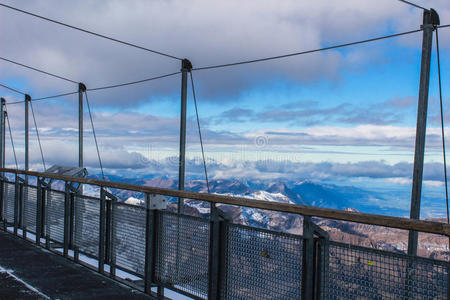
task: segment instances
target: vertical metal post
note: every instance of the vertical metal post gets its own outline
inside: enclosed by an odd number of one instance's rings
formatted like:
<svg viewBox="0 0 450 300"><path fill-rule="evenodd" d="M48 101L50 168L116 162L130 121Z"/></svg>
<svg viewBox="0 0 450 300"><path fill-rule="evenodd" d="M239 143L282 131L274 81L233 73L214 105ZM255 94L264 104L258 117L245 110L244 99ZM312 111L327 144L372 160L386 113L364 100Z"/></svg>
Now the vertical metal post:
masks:
<svg viewBox="0 0 450 300"><path fill-rule="evenodd" d="M50 225L49 207L51 207L52 196L51 191L51 185L47 184L45 188L46 189L43 189L44 196L43 197L43 210L44 214L43 223L45 227L45 245L47 249L50 249L51 234L50 229Z"/></svg>
<svg viewBox="0 0 450 300"><path fill-rule="evenodd" d="M191 62L187 59L182 59L182 66L181 70L182 74L181 95L181 103L180 126L180 138L179 161L179 175L178 190L184 190L185 178L185 158L186 136L186 125L187 103L187 86L188 72L192 71L192 66ZM183 211L184 199L179 197L178 202L178 212L180 215Z"/></svg>
<svg viewBox="0 0 450 300"><path fill-rule="evenodd" d="M17 174L16 173L15 180L15 189L14 208L14 234L16 235L18 234L19 218L19 203L20 199L19 190L19 178Z"/></svg>
<svg viewBox="0 0 450 300"><path fill-rule="evenodd" d="M26 229L25 218L26 214L24 213L28 200L28 188L27 190L29 176L25 175L24 185L22 185L20 190L21 194L21 201L19 202L20 208L20 224L22 228L24 234L24 238L26 238ZM25 171L29 171L29 105L31 98L27 93L25 96L25 126Z"/></svg>
<svg viewBox="0 0 450 300"><path fill-rule="evenodd" d="M5 147L4 140L5 142L4 133L5 118L4 114L6 102L7 101L3 98L1 98L0 111L0 124L1 122L0 129L1 138L0 141L0 167L3 168L5 167L3 158L4 156ZM2 174L3 176L3 171Z"/></svg>
<svg viewBox="0 0 450 300"><path fill-rule="evenodd" d="M432 38L434 26L439 24L439 17L435 11L432 9L424 11L423 18L423 34L422 49L421 66L418 107L416 134L413 178L411 199L410 218L413 219L420 219L420 210L422 186L424 158L427 116L428 100L431 56L432 46ZM417 255L418 233L415 231L409 231L408 248L408 254L413 255Z"/></svg>
<svg viewBox="0 0 450 300"><path fill-rule="evenodd" d="M42 201L43 196L42 187L42 183L40 178L38 176L37 181L37 194L36 221L36 230L35 243L40 246L40 239L42 235L42 206L43 208Z"/></svg>
<svg viewBox="0 0 450 300"><path fill-rule="evenodd" d="M63 253L64 257L68 257L69 246L70 242L70 194L69 183L65 181L65 188L64 209L64 246Z"/></svg>
<svg viewBox="0 0 450 300"><path fill-rule="evenodd" d="M86 86L82 83L79 83L79 88L78 93L79 103L78 107L79 107L78 115L79 119L78 134L79 132L79 153L78 164L81 169L83 166L83 115L83 94L86 90Z"/></svg>
<svg viewBox="0 0 450 300"><path fill-rule="evenodd" d="M31 97L27 94L25 96L25 171L29 171L29 102L31 101ZM28 175L26 175L25 178L25 182L27 185L28 181Z"/></svg>
<svg viewBox="0 0 450 300"><path fill-rule="evenodd" d="M146 231L145 229L146 234L145 257L145 268L144 285L144 289L145 293L151 293L151 286L153 279L153 270L154 250L153 246L154 234L154 210L151 209L150 204L150 195L146 193Z"/></svg>
<svg viewBox="0 0 450 300"><path fill-rule="evenodd" d="M214 299L218 299L220 296L218 288L220 279L219 277L220 255L220 223L219 218L216 211L211 211L210 226L210 241L209 258L209 262L208 295L208 299L212 300Z"/></svg>
<svg viewBox="0 0 450 300"><path fill-rule="evenodd" d="M83 157L83 153L84 149L83 144L84 136L83 113L84 112L83 105L83 94L86 90L86 86L82 83L79 83L78 96L78 116L79 120L78 129L79 137L78 135L79 141L78 139L79 145L78 154L78 166L82 169L84 164ZM77 238L81 238L82 233L80 228L84 227L83 226L83 215L84 211L77 205L75 197L74 200L74 207L76 211L75 222L75 241ZM74 259L77 263L79 259L79 250L77 246L74 249ZM83 195L83 186L81 183L79 189L78 194Z"/></svg>
<svg viewBox="0 0 450 300"><path fill-rule="evenodd" d="M2 141L3 149L2 156L1 158L3 167L5 167L6 148L6 120L7 114L6 110L5 110L2 115L3 116L2 131Z"/></svg>
<svg viewBox="0 0 450 300"><path fill-rule="evenodd" d="M314 248L313 229L311 225L311 216L304 216L303 223L303 270L302 274L303 278L302 280L303 282L302 286L303 288L302 295L302 299L313 299L314 293Z"/></svg>
<svg viewBox="0 0 450 300"><path fill-rule="evenodd" d="M105 227L106 225L105 232L105 261L109 264L111 264L111 240L112 236L111 232L112 228L112 223L111 219L112 215L112 201L111 199L106 201L105 206L106 204L106 216Z"/></svg>
<svg viewBox="0 0 450 300"><path fill-rule="evenodd" d="M110 229L110 246L109 244L110 250L110 277L114 279L116 275L116 260L115 241L116 231L115 229L117 225L117 222L115 218L115 212L117 199L113 197L111 199L110 221L111 226Z"/></svg>
<svg viewBox="0 0 450 300"><path fill-rule="evenodd" d="M221 220L218 215L217 210L211 211L210 236L209 263L208 294L208 299L222 299L222 290L226 290L226 280L223 280L224 274L226 274L226 260L225 256L227 245L227 235L228 225L226 220Z"/></svg>
<svg viewBox="0 0 450 300"><path fill-rule="evenodd" d="M157 298L160 299L165 299L164 294L164 287L158 284L156 278L156 264L158 263L157 258L158 247L160 244L160 220L161 216L159 210L153 210L152 215L153 213L153 222L152 220L153 228L153 233L152 250L153 248L152 255L152 259L151 264L152 262L151 271L151 280L152 282L157 284Z"/></svg>
<svg viewBox="0 0 450 300"><path fill-rule="evenodd" d="M4 133L5 133L4 129L5 121L4 112L4 108L6 101L4 98L1 98L0 109L0 167L5 168L3 156L4 158L5 145L4 140L5 142ZM5 185L3 180L4 178L4 172L1 172L0 175L2 179L1 183L0 184L0 221L4 222L3 217L3 213L4 191Z"/></svg>
<svg viewBox="0 0 450 300"><path fill-rule="evenodd" d="M21 200L19 203L23 203L22 204L20 208L20 220L19 227L22 228L22 236L25 240L27 235L26 232L25 214L24 201L25 197L24 192L25 188L23 183L21 184L19 184L19 196Z"/></svg>
<svg viewBox="0 0 450 300"><path fill-rule="evenodd" d="M101 186L100 193L100 210L99 239L99 243L98 264L98 271L102 274L104 274L105 251L105 217L105 202L106 204L104 188L102 187Z"/></svg>
<svg viewBox="0 0 450 300"><path fill-rule="evenodd" d="M327 283L329 276L328 277L329 269L329 236L319 236L319 240L317 242L315 246L316 253L315 254L315 268L314 266L316 272L314 280L315 284L314 288L315 290L316 299L324 299L323 290L327 287ZM321 287L322 283L324 283L324 287Z"/></svg>
<svg viewBox="0 0 450 300"><path fill-rule="evenodd" d="M69 207L70 205L69 224L69 248L71 249L75 249L74 235L75 219L75 195L74 193L70 193L70 200Z"/></svg>

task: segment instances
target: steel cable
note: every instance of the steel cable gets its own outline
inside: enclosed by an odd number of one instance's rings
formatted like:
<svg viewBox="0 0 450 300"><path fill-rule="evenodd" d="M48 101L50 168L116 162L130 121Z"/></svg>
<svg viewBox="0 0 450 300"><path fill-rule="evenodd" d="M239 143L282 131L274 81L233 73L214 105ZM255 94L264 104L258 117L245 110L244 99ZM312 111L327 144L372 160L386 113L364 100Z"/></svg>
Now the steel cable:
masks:
<svg viewBox="0 0 450 300"><path fill-rule="evenodd" d="M91 111L90 106L89 100L88 98L87 91L85 91L86 101L90 119L91 124L96 147L98 158L101 170L103 180L105 180L104 172L103 170L103 166L101 158L97 140L96 133L94 125Z"/></svg>
<svg viewBox="0 0 450 300"><path fill-rule="evenodd" d="M43 153L43 151L40 138L39 131L37 125L37 124L33 107L32 102L33 101L29 101L31 110L34 123L39 146L41 155L41 157L44 169L44 173L47 170Z"/></svg>
<svg viewBox="0 0 450 300"><path fill-rule="evenodd" d="M441 73L440 62L439 39L438 30L437 28L435 29L436 39L437 62L439 88L440 106L441 128L442 140L443 157L444 167L445 193L446 199L447 221L448 225L450 223L449 212L448 189L447 173L446 160L445 137L444 125L443 104L442 94Z"/></svg>
<svg viewBox="0 0 450 300"><path fill-rule="evenodd" d="M192 72L191 70L190 74L191 84L194 102L198 130L201 148L203 163L204 170L207 188L208 193L210 193L209 181L208 176L206 162L204 151L203 141L202 136L200 123L199 118L197 103L195 90Z"/></svg>
<svg viewBox="0 0 450 300"><path fill-rule="evenodd" d="M397 0L399 1L414 7L417 8L424 10L429 10L425 8L414 3L404 0Z"/></svg>
<svg viewBox="0 0 450 300"><path fill-rule="evenodd" d="M46 75L54 77L59 79L64 80L69 82L78 84L78 82L67 78L62 76L57 75L37 68L14 61L3 57L0 57L0 60L6 61L23 67L26 68L39 72ZM1 2L0 4L1 6Z"/></svg>
<svg viewBox="0 0 450 300"><path fill-rule="evenodd" d="M19 169L18 164L15 148L13 139L11 127L9 117L6 106L5 107L5 115L7 120L9 132L10 134L10 138L12 146L14 157L16 168L17 171Z"/></svg>
<svg viewBox="0 0 450 300"><path fill-rule="evenodd" d="M175 72L150 78L119 84L113 85L94 88L87 89L87 91L95 91L107 89L115 88L142 83L164 78L176 75L182 73L180 71L176 72ZM37 98L33 98L32 101L39 101L44 100L61 97L72 95L78 93L78 91L73 91L75 92L70 92L66 93L43 97ZM23 100L20 101L18 101L7 103L8 105L12 105L26 102ZM6 86L4 86L7 88L15 90ZM21 93L22 92L14 90L17 92L23 94ZM24 96L26 94L24 93L23 93Z"/></svg>
<svg viewBox="0 0 450 300"><path fill-rule="evenodd" d="M1 86L7 89L22 95L24 96L26 94L16 89L10 87L6 85L0 83L0 87Z"/></svg>
<svg viewBox="0 0 450 300"><path fill-rule="evenodd" d="M442 90L441 78L440 61L439 40L438 33L438 27L435 28L436 34L436 47L437 57L438 79L439 86L440 108L441 125L442 141L443 156L444 168L445 191L446 208L447 216L447 224L450 224L449 212L448 189L446 159L445 141L444 120L443 109ZM450 250L450 236L447 238L449 239L448 244Z"/></svg>
<svg viewBox="0 0 450 300"><path fill-rule="evenodd" d="M50 22L63 26L80 31L86 33L105 39L136 48L150 52L167 57L179 60L183 60L181 58L165 53L144 47L114 38L101 34L88 30L65 23L39 15L20 9L1 3L0 2L0 6L28 15Z"/></svg>
<svg viewBox="0 0 450 300"><path fill-rule="evenodd" d="M253 63L261 62L278 59L290 57L312 53L341 48L361 44L381 40L410 34L419 32L424 29L415 30L399 33L378 37L359 41L353 42L332 46L311 50L287 54L258 59L237 62L217 65L206 66L204 67L194 68L191 70L203 70L221 68Z"/></svg>

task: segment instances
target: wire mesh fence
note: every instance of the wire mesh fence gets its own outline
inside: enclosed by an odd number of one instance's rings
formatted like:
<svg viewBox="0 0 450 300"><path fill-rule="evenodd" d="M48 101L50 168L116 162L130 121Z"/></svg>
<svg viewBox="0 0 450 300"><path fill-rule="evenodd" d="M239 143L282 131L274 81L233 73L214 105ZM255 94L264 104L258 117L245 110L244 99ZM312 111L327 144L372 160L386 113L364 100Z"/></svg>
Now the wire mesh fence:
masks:
<svg viewBox="0 0 450 300"><path fill-rule="evenodd" d="M82 196L74 196L74 205L74 244L75 248L81 252L92 256L97 257L99 252L100 224L100 203L99 199Z"/></svg>
<svg viewBox="0 0 450 300"><path fill-rule="evenodd" d="M115 202L112 207L112 228L113 242L112 251L115 265L143 276L145 268L145 244L146 222L146 208Z"/></svg>
<svg viewBox="0 0 450 300"><path fill-rule="evenodd" d="M233 224L224 220L212 220L203 216L190 216L171 212L167 209L156 212L147 211L145 199L132 204L121 202L113 195L101 198L82 195L75 190L68 193L47 188L42 195L36 186L25 186L16 200L16 184L9 181L4 181L3 198L3 221L34 233L42 220L47 245L70 258L71 249L87 256L91 266L110 273L113 278L126 278L137 285L147 284L161 286L197 299L205 299L214 295L222 299L303 299L309 282L305 277L306 271L312 265L313 290L319 299L448 299L450 263L442 261L329 241L324 238L313 240L300 236L253 226ZM86 257L74 257L75 261L86 261ZM18 221L23 215L23 224Z"/></svg>
<svg viewBox="0 0 450 300"><path fill-rule="evenodd" d="M24 226L28 232L36 233L36 225L37 203L37 187L33 186L24 186L23 189L24 197L23 201L24 205Z"/></svg>
<svg viewBox="0 0 450 300"><path fill-rule="evenodd" d="M9 183L5 182L4 184L3 199L4 199L3 204L3 214L5 221L11 224L14 223L14 218L15 196L15 184L13 183Z"/></svg>
<svg viewBox="0 0 450 300"><path fill-rule="evenodd" d="M222 282L222 299L301 299L302 287L302 260L303 254L302 237L261 229L241 225L229 224L226 231L225 266L226 272L223 273Z"/></svg>
<svg viewBox="0 0 450 300"><path fill-rule="evenodd" d="M200 298L206 298L208 294L209 270L210 226L209 220L167 212L160 213L158 247L156 257L156 278L158 282L177 288Z"/></svg>
<svg viewBox="0 0 450 300"><path fill-rule="evenodd" d="M46 235L51 241L56 242L62 244L64 243L64 229L65 197L65 193L63 192L52 190L48 190L47 194L46 205Z"/></svg>
<svg viewBox="0 0 450 300"><path fill-rule="evenodd" d="M320 260L322 264L320 287L320 299L434 299L448 299L449 263L415 257L335 242L327 242L321 241L321 255Z"/></svg>

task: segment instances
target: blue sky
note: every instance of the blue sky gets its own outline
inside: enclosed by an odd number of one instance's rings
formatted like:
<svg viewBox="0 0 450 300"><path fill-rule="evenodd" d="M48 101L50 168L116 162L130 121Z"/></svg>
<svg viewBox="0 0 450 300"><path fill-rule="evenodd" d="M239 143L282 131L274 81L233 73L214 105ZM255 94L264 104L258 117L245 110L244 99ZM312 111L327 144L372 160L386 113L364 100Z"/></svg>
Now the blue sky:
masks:
<svg viewBox="0 0 450 300"><path fill-rule="evenodd" d="M300 180L307 179L369 186L372 181L409 188L412 168L420 62L421 32L410 35L351 47L261 63L213 70L195 71L194 76L209 170L213 178L227 177ZM332 1L257 1L243 3L236 1L216 2L197 0L189 4L182 1L159 2L141 1L37 1L20 3L4 0L7 4L152 48L190 59L195 67L263 57L307 50L419 28L422 20L420 11L393 0L336 2ZM89 93L102 155L107 172L132 176L154 174L176 178L178 142L180 79L179 75L155 81L121 88ZM0 27L9 29L0 33L2 56L85 83L88 88L136 80L178 71L179 62L76 32L0 8ZM36 116L43 142L44 154L48 163L76 164L77 152L77 95L35 103ZM436 59L434 51L432 59L425 180L427 185L442 190L442 161L440 139ZM37 97L77 90L75 85L0 61L0 81ZM192 98L189 91L188 113L188 175L201 178L200 151ZM447 108L450 77L450 29L441 29L440 33L444 102ZM9 109L19 160L23 165L23 105L9 105ZM85 114L86 145L86 165L91 172L98 172L98 164L87 114ZM450 3L436 0L420 3L435 8L440 15L442 24L450 24ZM42 169L35 136L31 134L32 169ZM22 98L2 88L2 95L10 102ZM8 149L7 164L13 164L11 149ZM450 123L450 114L445 109L446 124Z"/></svg>

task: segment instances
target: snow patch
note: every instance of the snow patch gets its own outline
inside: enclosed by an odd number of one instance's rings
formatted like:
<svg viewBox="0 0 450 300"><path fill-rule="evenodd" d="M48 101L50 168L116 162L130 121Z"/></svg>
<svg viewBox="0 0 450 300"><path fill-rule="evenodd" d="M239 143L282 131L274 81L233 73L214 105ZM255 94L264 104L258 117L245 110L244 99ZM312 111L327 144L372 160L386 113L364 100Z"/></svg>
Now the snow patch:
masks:
<svg viewBox="0 0 450 300"><path fill-rule="evenodd" d="M13 270L7 270L0 266L0 273L6 273L17 281L23 284L26 288L39 295L45 298L46 299L51 299L50 297L44 294L35 288L18 277L13 274Z"/></svg>
<svg viewBox="0 0 450 300"><path fill-rule="evenodd" d="M143 200L132 197L130 197L124 202L127 204L139 206L145 206L145 201Z"/></svg>

